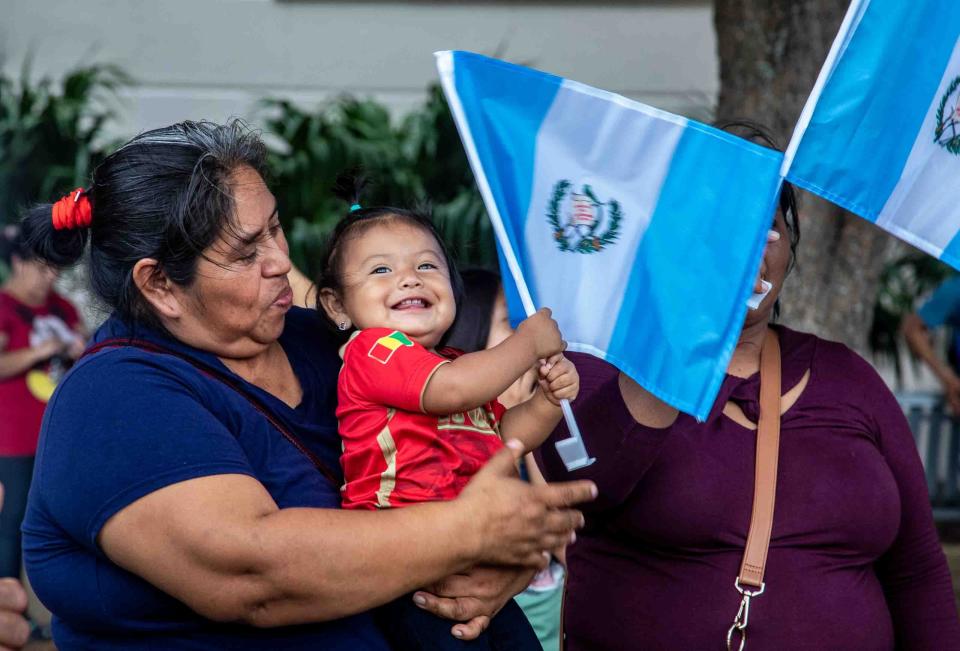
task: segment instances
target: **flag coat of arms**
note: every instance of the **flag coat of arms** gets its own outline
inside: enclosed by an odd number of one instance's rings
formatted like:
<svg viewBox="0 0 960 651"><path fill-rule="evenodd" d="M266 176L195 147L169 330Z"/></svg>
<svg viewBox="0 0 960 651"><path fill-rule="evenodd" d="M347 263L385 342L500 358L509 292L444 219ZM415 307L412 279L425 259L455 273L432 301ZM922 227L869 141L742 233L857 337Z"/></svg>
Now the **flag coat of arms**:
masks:
<svg viewBox="0 0 960 651"><path fill-rule="evenodd" d="M605 358L664 401L703 420L710 411L738 337L778 197L782 155L712 128L576 82L471 53L443 52L436 54L441 80L497 236L511 316L518 317L536 307L551 307L570 348ZM522 310L512 297L524 298Z"/></svg>
<svg viewBox="0 0 960 651"><path fill-rule="evenodd" d="M906 241L960 269L960 140L960 12L956 0L853 0L795 132L784 162L784 175L790 181L865 218Z"/></svg>

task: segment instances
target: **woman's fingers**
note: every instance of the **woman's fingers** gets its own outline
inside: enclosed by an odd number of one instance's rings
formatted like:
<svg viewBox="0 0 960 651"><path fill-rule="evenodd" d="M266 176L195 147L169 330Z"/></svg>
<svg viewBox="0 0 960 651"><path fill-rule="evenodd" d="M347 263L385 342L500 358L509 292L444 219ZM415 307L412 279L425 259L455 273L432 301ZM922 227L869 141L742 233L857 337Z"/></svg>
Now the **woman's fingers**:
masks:
<svg viewBox="0 0 960 651"><path fill-rule="evenodd" d="M0 578L0 611L13 611L18 613L22 613L26 610L28 603L26 591L18 580L13 578Z"/></svg>
<svg viewBox="0 0 960 651"><path fill-rule="evenodd" d="M486 616L478 616L464 623L458 624L452 627L451 634L460 639L467 641L475 639L490 625L490 618Z"/></svg>
<svg viewBox="0 0 960 651"><path fill-rule="evenodd" d="M521 441L517 439L510 439L505 442L505 448L497 452L485 465L483 469L490 473L504 477L518 477L517 464L524 454L524 447Z"/></svg>
<svg viewBox="0 0 960 651"><path fill-rule="evenodd" d="M7 648L19 649L29 640L30 628L25 618L18 614L4 611L0 611L0 649Z"/></svg>
<svg viewBox="0 0 960 651"><path fill-rule="evenodd" d="M545 526L548 528L548 532L543 535L537 544L538 550L551 549L557 546L569 543L573 539L575 530L583 527L583 515L578 511L557 511L551 513Z"/></svg>
<svg viewBox="0 0 960 651"><path fill-rule="evenodd" d="M27 595L20 582L12 578L2 578L0 582L0 645L20 648L27 641L30 631L29 625L22 614L27 606Z"/></svg>
<svg viewBox="0 0 960 651"><path fill-rule="evenodd" d="M445 619L461 622L467 621L477 616L484 614L484 603L479 599L472 597L442 597L423 591L419 591L414 594L414 603L419 607Z"/></svg>
<svg viewBox="0 0 960 651"><path fill-rule="evenodd" d="M542 567L546 561L539 555L544 551L568 542L574 529L582 526L584 520L581 513L568 507L593 499L596 495L596 486L590 481L581 481L539 486L532 486L516 478L515 460L520 457L521 451L514 448L515 441L508 441L509 448L496 454L480 472L476 474L458 498L477 524L479 556L476 561L504 565L520 565L530 567Z"/></svg>
<svg viewBox="0 0 960 651"><path fill-rule="evenodd" d="M414 594L414 602L420 607L440 617L454 616L467 628L461 630L466 640L480 633L492 617L516 594L528 585L535 571L503 566L477 566L464 573L451 576Z"/></svg>
<svg viewBox="0 0 960 651"><path fill-rule="evenodd" d="M534 487L534 490L546 506L556 508L567 507L586 502L592 501L598 494L596 485L592 481L586 480L560 482ZM583 515L577 511L570 511L578 517L582 526Z"/></svg>

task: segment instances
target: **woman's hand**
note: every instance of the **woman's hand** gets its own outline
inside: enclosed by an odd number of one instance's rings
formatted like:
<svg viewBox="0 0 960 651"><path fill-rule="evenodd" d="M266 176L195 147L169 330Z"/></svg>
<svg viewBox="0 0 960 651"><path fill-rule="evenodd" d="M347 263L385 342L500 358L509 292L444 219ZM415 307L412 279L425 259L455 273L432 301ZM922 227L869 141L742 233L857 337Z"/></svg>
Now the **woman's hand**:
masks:
<svg viewBox="0 0 960 651"><path fill-rule="evenodd" d="M534 486L520 480L517 475L516 464L523 452L520 441L512 440L507 442L507 449L500 451L474 477L454 503L462 508L478 537L477 562L498 565L520 565L530 567L543 567L549 559L543 552L559 547L574 539L574 530L582 526L585 518L570 506L596 498L597 490L592 481L580 481Z"/></svg>
<svg viewBox="0 0 960 651"><path fill-rule="evenodd" d="M0 650L13 649L19 649L27 642L30 632L30 627L24 615L28 604L27 594L18 579L12 578L0 578ZM0 509L2 509L4 494L3 484L0 484Z"/></svg>
<svg viewBox="0 0 960 651"><path fill-rule="evenodd" d="M546 562L540 553L569 538L583 516L569 506L592 498L596 489L590 481L532 487L515 478L514 455L509 448L494 456L455 501L420 504L377 512L316 508L279 508L264 486L248 475L226 474L193 478L160 488L121 509L104 524L97 539L104 553L117 565L139 576L210 620L270 627L330 620L365 611L445 577L480 564L541 566Z"/></svg>
<svg viewBox="0 0 960 651"><path fill-rule="evenodd" d="M13 578L2 578L0 582L0 649L20 649L28 640L30 628L24 614L27 604L27 596L19 581Z"/></svg>
<svg viewBox="0 0 960 651"><path fill-rule="evenodd" d="M452 636L465 640L475 639L488 627L491 620L513 596L521 591L530 583L535 571L531 568L479 566L466 572L450 576L415 593L413 598L416 605L438 616L458 622L451 629Z"/></svg>

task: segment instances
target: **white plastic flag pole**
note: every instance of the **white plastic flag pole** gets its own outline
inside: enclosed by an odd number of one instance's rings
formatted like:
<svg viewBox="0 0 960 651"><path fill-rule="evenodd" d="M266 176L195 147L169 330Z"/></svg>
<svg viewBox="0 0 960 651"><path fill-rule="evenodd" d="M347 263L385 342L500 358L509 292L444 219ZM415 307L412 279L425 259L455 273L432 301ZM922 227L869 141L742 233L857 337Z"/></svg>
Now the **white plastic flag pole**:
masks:
<svg viewBox="0 0 960 651"><path fill-rule="evenodd" d="M562 399L561 408L570 434L569 438L558 441L555 445L557 451L569 472L591 465L596 459L589 456L585 448L579 428L568 400ZM498 214L494 215L497 211L494 203L490 202L487 206L494 206L490 216L505 259L518 290L525 312L528 317L533 315L536 310L518 262ZM480 184L478 175L478 183L482 188L484 184Z"/></svg>
<svg viewBox="0 0 960 651"><path fill-rule="evenodd" d="M442 85L462 140L481 195L509 270L518 290L526 315L531 316L537 312L514 251L505 229L490 187L482 168L477 150L467 124L466 117L455 88L453 58L451 52L435 52ZM561 400L561 406L566 423L571 436L554 444L568 472L589 466L595 461L586 451L580 432L568 400Z"/></svg>

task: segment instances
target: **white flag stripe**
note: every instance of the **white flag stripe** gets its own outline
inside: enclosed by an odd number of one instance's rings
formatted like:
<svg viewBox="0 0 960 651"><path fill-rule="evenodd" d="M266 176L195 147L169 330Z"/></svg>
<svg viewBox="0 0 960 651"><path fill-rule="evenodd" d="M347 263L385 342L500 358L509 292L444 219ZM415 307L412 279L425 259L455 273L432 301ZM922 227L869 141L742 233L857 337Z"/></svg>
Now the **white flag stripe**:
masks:
<svg viewBox="0 0 960 651"><path fill-rule="evenodd" d="M565 81L539 131L532 198L525 226L525 258L529 284L536 289L536 304L549 306L578 305L577 312L557 310L561 331L578 333L579 342L570 342L573 349L580 342L590 342L592 347L607 348L623 298L623 287L617 282L582 282L583 278L606 278L627 277L633 265L636 250L655 208L675 150L687 121L676 116L664 121L658 112L638 111L634 103L610 103L606 93L584 93L585 86ZM582 191L582 185L590 186L602 203L616 197L628 219L621 222L617 245L608 247L602 256L577 254L573 257L555 246L555 234L546 219L557 183L563 180L575 182L559 207L561 223L568 221L573 193ZM608 206L598 208L599 225L596 232L603 234L611 225ZM602 121L584 120L584 116L595 115L604 111L607 117ZM608 144L615 141L620 145L613 150ZM622 188L631 188L630 194L624 194ZM594 315L584 320L581 314Z"/></svg>
<svg viewBox="0 0 960 651"><path fill-rule="evenodd" d="M908 241L939 258L958 232L957 219L949 216L957 214L959 165L956 156L937 144L934 138L937 109L950 84L960 73L960 41L954 49L937 93L933 96L918 138L908 158L900 180L877 219L877 225ZM957 105L950 102L945 111L956 111Z"/></svg>

